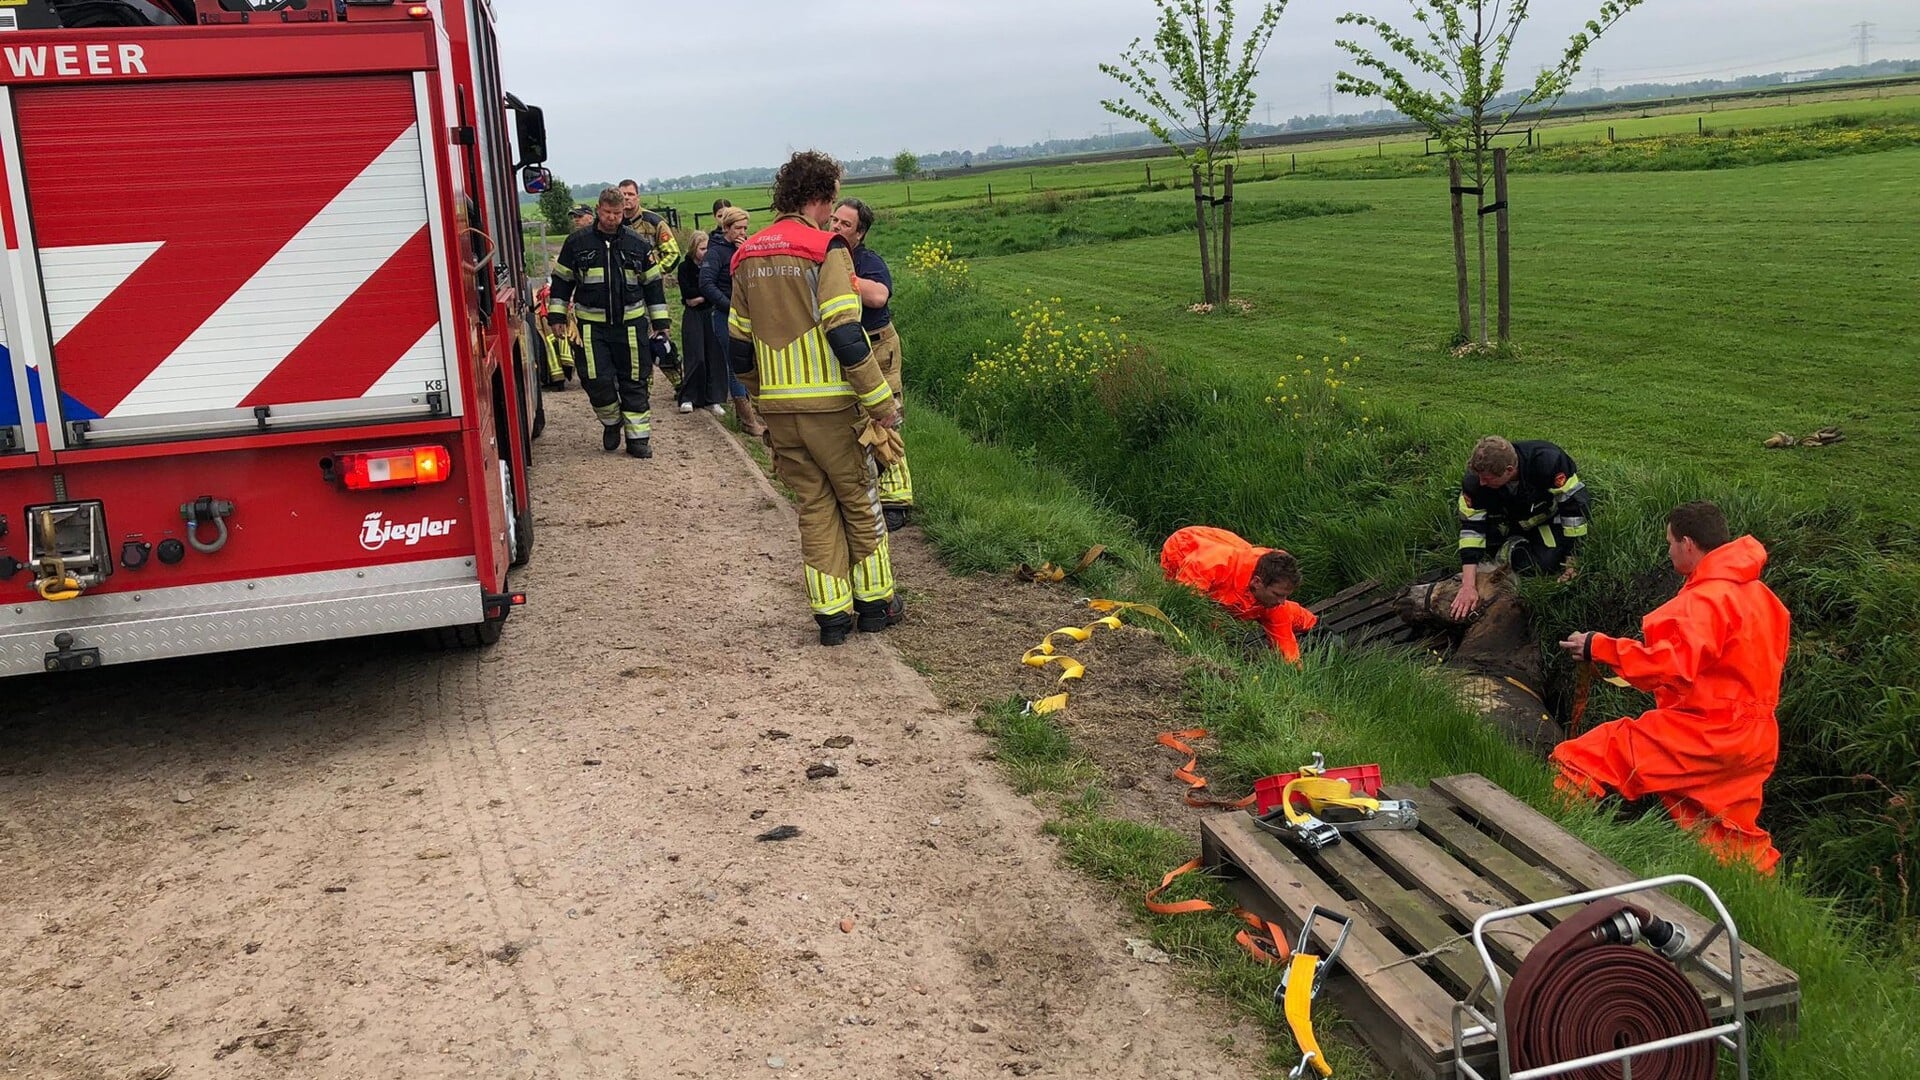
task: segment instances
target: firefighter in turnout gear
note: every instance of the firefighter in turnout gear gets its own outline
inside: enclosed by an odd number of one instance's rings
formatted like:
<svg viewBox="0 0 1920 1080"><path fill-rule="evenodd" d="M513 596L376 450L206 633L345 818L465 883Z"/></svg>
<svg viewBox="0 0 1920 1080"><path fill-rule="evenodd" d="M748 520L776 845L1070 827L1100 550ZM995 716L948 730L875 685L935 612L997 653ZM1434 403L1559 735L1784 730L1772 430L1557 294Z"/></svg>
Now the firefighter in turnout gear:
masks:
<svg viewBox="0 0 1920 1080"><path fill-rule="evenodd" d="M624 225L633 229L655 246L662 271L666 274L674 274L684 254L671 225L660 215L641 207L637 182L628 178L618 184L623 200Z"/></svg>
<svg viewBox="0 0 1920 1080"><path fill-rule="evenodd" d="M1457 503L1462 584L1450 611L1455 620L1464 620L1473 613L1478 601L1477 586L1480 563L1508 565L1517 574L1558 574L1563 581L1573 578L1575 550L1588 531L1589 495L1570 456L1554 443L1542 440L1511 442L1496 435L1482 438L1472 451Z"/></svg>
<svg viewBox="0 0 1920 1080"><path fill-rule="evenodd" d="M861 322L882 372L890 387L896 404L904 413L900 341L888 303L893 285L890 269L882 257L863 242L875 218L872 209L859 198L840 198L832 213L832 230L850 246L855 272L855 285L862 302ZM890 532L905 526L913 500L912 478L904 452L898 460L886 465L879 474L878 489L884 517Z"/></svg>
<svg viewBox="0 0 1920 1080"><path fill-rule="evenodd" d="M661 272L650 241L622 225L623 206L619 191L610 187L600 194L594 225L571 234L563 247L552 272L549 326L563 327L569 310L583 328L579 371L583 386L603 427L603 450L619 450L624 439L627 452L637 458L651 458L649 388L651 357L670 353L668 312ZM643 326L651 322L651 333L643 340Z"/></svg>
<svg viewBox="0 0 1920 1080"><path fill-rule="evenodd" d="M622 197L623 224L653 245L657 262L664 276L674 275L682 258L682 251L674 231L663 217L640 206L638 182L627 178L617 185ZM658 358L660 368L677 393L681 387L682 371L678 358L669 351Z"/></svg>
<svg viewBox="0 0 1920 1080"><path fill-rule="evenodd" d="M566 316L563 310L558 326L550 317L551 283L542 285L536 294L541 334L545 348L545 386L549 389L562 389L575 374L573 350L580 340L576 322ZM595 214L594 209L576 204L569 213L573 232L592 226Z"/></svg>
<svg viewBox="0 0 1920 1080"><path fill-rule="evenodd" d="M853 262L846 242L827 231L841 168L827 155L806 150L794 155L774 177L774 223L746 240L732 261L733 286L728 326L731 363L762 415L776 473L798 497L804 579L823 645L841 645L856 626L862 632L882 631L905 615L895 594L887 540L868 443L888 444L901 416L860 322L861 303L853 281Z"/></svg>

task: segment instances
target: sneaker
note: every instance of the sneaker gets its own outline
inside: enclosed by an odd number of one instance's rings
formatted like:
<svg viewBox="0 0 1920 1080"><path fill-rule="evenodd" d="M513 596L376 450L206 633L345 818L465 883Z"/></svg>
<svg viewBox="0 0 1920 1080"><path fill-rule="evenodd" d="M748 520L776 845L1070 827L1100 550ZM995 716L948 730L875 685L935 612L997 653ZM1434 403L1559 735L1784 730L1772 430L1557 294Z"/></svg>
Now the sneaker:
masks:
<svg viewBox="0 0 1920 1080"><path fill-rule="evenodd" d="M626 439L626 451L629 456L640 459L649 459L653 456L650 438Z"/></svg>
<svg viewBox="0 0 1920 1080"><path fill-rule="evenodd" d="M694 410L694 406L689 402L681 402L678 406L678 412L681 414L691 414Z"/></svg>
<svg viewBox="0 0 1920 1080"><path fill-rule="evenodd" d="M711 404L706 407L708 412L717 417L723 417L726 413L726 409L722 405L716 404Z"/></svg>
<svg viewBox="0 0 1920 1080"><path fill-rule="evenodd" d="M618 424L608 425L603 424L602 445L605 452L613 452L620 449L622 441L622 432Z"/></svg>
<svg viewBox="0 0 1920 1080"><path fill-rule="evenodd" d="M908 524L908 508L900 506L883 507L883 514L887 530L891 532L900 530Z"/></svg>
<svg viewBox="0 0 1920 1080"><path fill-rule="evenodd" d="M821 646L844 646L856 622L852 614L845 612L829 616L814 615L819 628Z"/></svg>
<svg viewBox="0 0 1920 1080"><path fill-rule="evenodd" d="M858 614L857 629L863 633L875 633L884 631L889 627L904 621L905 611L903 599L897 593L886 601L856 601L856 610Z"/></svg>

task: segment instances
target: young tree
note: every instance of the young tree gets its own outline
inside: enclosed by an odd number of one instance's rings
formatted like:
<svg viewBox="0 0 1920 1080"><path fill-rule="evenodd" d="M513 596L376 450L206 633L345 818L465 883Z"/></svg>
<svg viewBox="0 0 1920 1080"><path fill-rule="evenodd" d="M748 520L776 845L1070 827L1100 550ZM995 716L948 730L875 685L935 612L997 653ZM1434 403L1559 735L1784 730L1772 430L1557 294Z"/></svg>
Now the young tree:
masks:
<svg viewBox="0 0 1920 1080"><path fill-rule="evenodd" d="M1523 110L1531 110L1530 120L1544 116L1568 89L1586 53L1596 39L1643 0L1603 0L1595 17L1571 37L1558 63L1539 69L1530 86L1506 107L1493 104L1506 91L1508 62L1515 38L1529 12L1529 0L1408 0L1418 30L1404 32L1376 16L1348 12L1336 22L1373 31L1385 48L1380 54L1356 40L1337 40L1361 73L1340 71L1335 86L1344 95L1382 98L1403 114L1425 127L1453 159L1470 153L1478 222L1479 342L1488 344L1486 229L1489 148ZM1465 280L1458 283L1464 297Z"/></svg>
<svg viewBox="0 0 1920 1080"><path fill-rule="evenodd" d="M569 212L574 203L570 187L556 177L547 190L540 195L538 202L538 210L541 216L553 230L563 234L569 230L570 223Z"/></svg>
<svg viewBox="0 0 1920 1080"><path fill-rule="evenodd" d="M919 172L919 159L910 151L903 149L891 159L891 168L894 173L907 187L907 203L911 203L910 179Z"/></svg>
<svg viewBox="0 0 1920 1080"><path fill-rule="evenodd" d="M1100 63L1100 71L1116 80L1129 95L1101 101L1104 110L1145 127L1174 151L1197 178L1204 300L1224 305L1226 299L1222 252L1230 242L1223 225L1224 207L1217 192L1222 168L1238 148L1240 135L1252 112L1255 96L1252 84L1262 55L1286 6L1286 0L1266 0L1254 25L1236 47L1233 0L1154 0L1159 10L1158 25L1150 46L1137 37L1114 63Z"/></svg>

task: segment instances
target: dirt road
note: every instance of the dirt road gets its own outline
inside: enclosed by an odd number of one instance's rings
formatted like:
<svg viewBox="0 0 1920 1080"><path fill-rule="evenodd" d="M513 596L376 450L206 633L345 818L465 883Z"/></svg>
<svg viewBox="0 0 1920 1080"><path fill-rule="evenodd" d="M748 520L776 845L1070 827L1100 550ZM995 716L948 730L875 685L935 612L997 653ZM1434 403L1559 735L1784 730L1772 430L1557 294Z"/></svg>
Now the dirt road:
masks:
<svg viewBox="0 0 1920 1080"><path fill-rule="evenodd" d="M1129 958L1116 904L1058 863L1035 808L1009 791L964 712L944 709L882 635L822 651L805 614L791 515L712 418L658 412L658 456L648 464L602 453L578 391L550 397L551 428L538 447L538 552L520 581L532 598L491 651L440 655L387 639L106 670L86 678L14 680L0 692L0 1077L117 1079L289 1077L645 1078L806 1074L842 1077L1224 1077L1256 1073L1255 1039L1223 1051L1221 1005L1195 1000L1176 973ZM781 843L754 839L787 824L800 835ZM809 781L807 766L831 762L839 775Z"/></svg>

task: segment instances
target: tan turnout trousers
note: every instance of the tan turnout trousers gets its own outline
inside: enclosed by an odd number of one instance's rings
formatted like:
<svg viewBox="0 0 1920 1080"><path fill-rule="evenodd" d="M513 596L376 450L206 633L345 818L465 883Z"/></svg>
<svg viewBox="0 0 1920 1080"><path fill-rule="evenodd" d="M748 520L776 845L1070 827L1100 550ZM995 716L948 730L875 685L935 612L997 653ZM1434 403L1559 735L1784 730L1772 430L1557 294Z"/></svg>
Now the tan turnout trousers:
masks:
<svg viewBox="0 0 1920 1080"><path fill-rule="evenodd" d="M796 495L809 601L815 614L830 615L850 610L855 601L884 601L891 597L894 586L871 458L852 434L862 415L857 405L832 413L772 413L764 416L775 473Z"/></svg>
<svg viewBox="0 0 1920 1080"><path fill-rule="evenodd" d="M900 337L890 323L869 335L873 353L892 392L896 405L903 404L903 390ZM886 507L910 507L914 501L912 478L907 459L904 454L899 461L883 469L878 476L878 491L881 504Z"/></svg>

